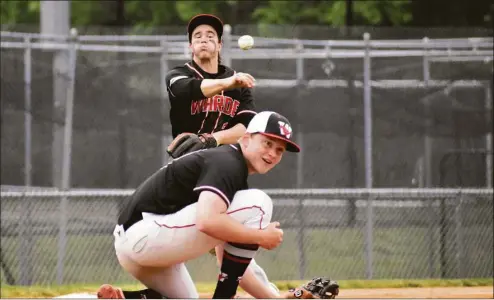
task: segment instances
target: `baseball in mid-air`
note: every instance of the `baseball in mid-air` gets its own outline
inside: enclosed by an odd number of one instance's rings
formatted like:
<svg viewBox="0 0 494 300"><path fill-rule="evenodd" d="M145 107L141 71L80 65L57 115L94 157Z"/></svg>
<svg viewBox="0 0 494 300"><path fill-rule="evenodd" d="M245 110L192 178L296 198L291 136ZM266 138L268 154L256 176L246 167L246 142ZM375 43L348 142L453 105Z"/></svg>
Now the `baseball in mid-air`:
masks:
<svg viewBox="0 0 494 300"><path fill-rule="evenodd" d="M254 40L252 36L248 35L242 35L238 40L238 44L241 49L246 50L250 49L252 48L254 44Z"/></svg>

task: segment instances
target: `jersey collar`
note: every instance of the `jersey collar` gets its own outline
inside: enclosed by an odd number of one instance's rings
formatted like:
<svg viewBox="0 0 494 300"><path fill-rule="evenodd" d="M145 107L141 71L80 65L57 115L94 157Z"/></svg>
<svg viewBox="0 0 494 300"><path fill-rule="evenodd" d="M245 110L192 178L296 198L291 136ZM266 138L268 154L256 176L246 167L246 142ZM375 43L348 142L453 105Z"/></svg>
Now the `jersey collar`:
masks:
<svg viewBox="0 0 494 300"><path fill-rule="evenodd" d="M237 152L239 156L239 158L243 160L245 169L248 175L248 168L247 161L243 154L241 147L239 143L234 143L236 144L231 144L227 145L229 146Z"/></svg>
<svg viewBox="0 0 494 300"><path fill-rule="evenodd" d="M219 64L218 69L218 73L214 74L213 73L209 73L205 71L193 60L192 60L187 64L190 66L204 78L216 78L220 75L224 73L225 69L223 65Z"/></svg>

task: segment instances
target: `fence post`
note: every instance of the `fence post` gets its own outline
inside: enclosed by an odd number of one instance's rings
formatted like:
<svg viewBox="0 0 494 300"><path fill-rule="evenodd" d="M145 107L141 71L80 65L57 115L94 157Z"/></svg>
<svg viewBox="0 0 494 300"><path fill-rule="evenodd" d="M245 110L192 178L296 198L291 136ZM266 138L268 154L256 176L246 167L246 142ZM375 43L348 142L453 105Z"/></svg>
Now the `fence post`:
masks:
<svg viewBox="0 0 494 300"><path fill-rule="evenodd" d="M492 132L488 131L485 136L486 152L485 165L486 163L486 188L493 188L493 170L492 172L493 164L493 151L492 147L493 147L492 143L493 141L492 136ZM493 107L492 102L492 91L491 87L490 82L487 82L485 89L485 106L486 114L485 112L486 120L486 125L493 121L492 118L492 113L491 111Z"/></svg>
<svg viewBox="0 0 494 300"><path fill-rule="evenodd" d="M168 53L166 35L160 42L161 51L160 64L160 81L161 103L162 123L161 127L162 129L161 136L162 144L162 165L166 165L168 163L169 157L166 150L168 146L172 141L171 132L168 130L170 122L167 121L167 117L169 109L168 104L168 95L166 81L166 77L169 67L167 57Z"/></svg>
<svg viewBox="0 0 494 300"><path fill-rule="evenodd" d="M429 97L426 97L424 102L425 110L425 126L424 149L424 172L425 178L424 183L427 188L432 186L432 173L431 169L432 161L432 140L430 136L430 129L432 125L432 121L430 117L430 108ZM430 76L430 69L428 53L429 45L429 38L424 36L423 41L424 45L423 68L423 79L426 90L429 86Z"/></svg>
<svg viewBox="0 0 494 300"><path fill-rule="evenodd" d="M25 106L24 110L25 120L25 163L24 168L25 182L25 186L31 186L32 182L32 125L31 92L32 64L31 38L28 36L23 40L25 41L24 62L24 84Z"/></svg>
<svg viewBox="0 0 494 300"><path fill-rule="evenodd" d="M24 54L24 85L25 105L24 109L25 123L25 157L24 170L25 186L31 186L32 182L32 125L31 102L32 55L31 38L28 36L24 38L25 45ZM22 202L23 221L20 222L19 227L20 249L19 247L20 285L32 285L32 254L33 242L32 229L30 225L31 201L23 198Z"/></svg>
<svg viewBox="0 0 494 300"><path fill-rule="evenodd" d="M363 36L365 43L365 52L363 68L364 78L364 130L365 134L364 138L365 150L365 184L367 189L371 189L373 185L372 156L372 113L371 90L371 74L370 41L370 34L365 32ZM366 267L366 279L372 279L373 275L373 248L372 244L373 240L373 223L372 198L369 194L367 200L366 222L365 239Z"/></svg>
<svg viewBox="0 0 494 300"><path fill-rule="evenodd" d="M297 84L302 84L304 79L304 59L301 54L296 59L296 74ZM303 43L299 40L297 40L295 45L295 49L297 53L302 53L304 49L304 47Z"/></svg>
<svg viewBox="0 0 494 300"><path fill-rule="evenodd" d="M226 23L224 27L223 40L223 51L222 64L229 67L232 67L231 50L232 52L232 37L231 33L232 29L231 25L227 24Z"/></svg>
<svg viewBox="0 0 494 300"><path fill-rule="evenodd" d="M68 78L69 82L67 91L66 92L66 102L64 132L64 137L62 165L61 190L66 191L70 188L71 162L72 136L73 113L74 97L76 70L77 48L77 32L75 29L71 29L70 36L68 41L70 46L68 50L69 59ZM60 286L63 282L64 264L67 240L68 199L66 196L62 196L60 206L60 215L58 252L57 269L57 282Z"/></svg>
<svg viewBox="0 0 494 300"><path fill-rule="evenodd" d="M304 182L303 161L303 156L300 152L297 156L297 170L296 185L299 189L303 188ZM298 145L303 149L304 140L303 138L302 125L299 123L297 127L297 131L296 138Z"/></svg>
<svg viewBox="0 0 494 300"><path fill-rule="evenodd" d="M300 54L296 60L296 70L297 90L297 94L299 97L301 100L304 93L300 90L303 89L304 77L304 63L303 58ZM304 156L302 152L297 155L297 185L298 189L303 187L303 162ZM299 121L301 116L297 116L298 125L297 130L296 139L300 146L303 147L303 124ZM297 40L296 49L299 53L303 51L303 43ZM299 111L297 109L297 114Z"/></svg>
<svg viewBox="0 0 494 300"><path fill-rule="evenodd" d="M364 133L365 155L365 182L366 188L373 188L372 151L372 109L371 86L371 77L370 34L365 32L363 36L365 44L365 53L363 65L364 83L363 81L364 95L363 93L364 101Z"/></svg>
<svg viewBox="0 0 494 300"><path fill-rule="evenodd" d="M424 181L424 185L427 189L432 186L431 178L432 178L431 168L432 158L432 140L429 133L432 125L432 121L430 117L430 108L429 97L426 97L424 102L425 112L425 126L424 149L423 167L425 180ZM423 79L426 90L429 86L430 76L429 60L428 55L429 41L429 37L424 37L423 40L424 45L423 68ZM434 277L434 272L433 268L434 262L434 226L431 221L428 232L428 241L429 249L428 254L429 266L429 273L431 278ZM432 205L433 201L429 201L430 206L429 208L432 213L433 210Z"/></svg>
<svg viewBox="0 0 494 300"><path fill-rule="evenodd" d="M305 234L304 207L303 203L304 199L299 199L299 218L300 222L299 225L299 229L297 233L297 240L299 256L299 279L302 280L305 278L306 273L305 238ZM301 94L300 89L302 89L304 84L304 64L303 57L300 55L296 58L296 75L298 94L299 96ZM297 187L302 189L303 183L303 157L298 155L297 158ZM298 123L297 139L299 143L303 142L302 124ZM295 43L295 51L300 54L303 51L303 43L297 40ZM301 146L303 144L298 144Z"/></svg>

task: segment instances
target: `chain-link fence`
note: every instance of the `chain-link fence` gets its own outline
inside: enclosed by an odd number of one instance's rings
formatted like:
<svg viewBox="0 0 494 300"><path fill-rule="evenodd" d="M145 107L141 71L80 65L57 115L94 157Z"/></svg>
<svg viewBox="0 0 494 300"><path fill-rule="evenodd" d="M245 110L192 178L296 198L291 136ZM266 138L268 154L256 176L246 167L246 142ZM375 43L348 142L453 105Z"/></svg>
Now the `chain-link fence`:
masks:
<svg viewBox="0 0 494 300"><path fill-rule="evenodd" d="M222 60L237 70L252 73L258 83L254 93L258 108L278 111L288 117L294 125L303 152L298 156L287 155L279 167L262 179L254 177L251 183L262 188L392 187L492 187L492 37L492 30L437 30L352 28L345 30L318 27L242 26L233 27L231 35L226 34ZM167 159L163 149L170 140L169 105L163 82L166 71L191 59L186 37L180 28L159 28L150 33L170 35L86 35L110 33L100 28L88 28L70 40L60 36L49 37L2 31L1 66L2 145L2 184L47 186L97 188L133 188ZM254 34L256 47L248 51L239 50L235 40L243 33ZM361 36L366 32L372 33L368 41ZM67 99L73 99L73 109L69 109Z"/></svg>
<svg viewBox="0 0 494 300"><path fill-rule="evenodd" d="M427 278L492 277L492 170L492 30L442 30L353 28L341 30L325 27L238 26L226 32L222 60L239 71L251 73L257 80L254 96L258 110L275 110L287 116L293 124L297 141L304 149L299 155L286 155L280 165L265 176L252 176L250 186L266 189L285 189L271 192L276 202L275 217L284 225L286 236L283 247L274 251L262 251L257 258L272 279L295 279L327 274L339 279L378 278ZM1 33L1 184L6 185L29 185L65 188L134 188L168 159L163 150L170 142L169 105L163 82L166 71L191 58L183 28L158 28L146 33L122 29L118 34L103 28L88 28L71 37L30 35L10 31ZM21 284L128 282L132 279L122 272L115 259L111 234L121 201L130 191L88 191L24 193L8 189L2 192L2 252L2 281ZM203 257L188 264L194 280L213 280L217 271L212 257ZM301 190L352 187L404 188L427 187L488 188L476 190L371 190ZM240 51L235 41L242 34L253 34L257 45L249 51ZM23 28L22 32L40 32Z"/></svg>
<svg viewBox="0 0 494 300"><path fill-rule="evenodd" d="M493 189L488 189L353 189L349 190L267 190L275 202L273 219L280 221L285 232L284 243L273 251L260 250L256 258L272 280L306 279L315 276L327 275L337 279L483 278L493 277ZM38 191L2 191L1 229L2 245L2 281L11 284L64 284L77 283L134 282L118 264L114 252L112 234L122 200L131 194L132 190L108 190L104 191L78 190L64 192ZM214 281L217 273L214 258L208 254L186 264L194 281Z"/></svg>

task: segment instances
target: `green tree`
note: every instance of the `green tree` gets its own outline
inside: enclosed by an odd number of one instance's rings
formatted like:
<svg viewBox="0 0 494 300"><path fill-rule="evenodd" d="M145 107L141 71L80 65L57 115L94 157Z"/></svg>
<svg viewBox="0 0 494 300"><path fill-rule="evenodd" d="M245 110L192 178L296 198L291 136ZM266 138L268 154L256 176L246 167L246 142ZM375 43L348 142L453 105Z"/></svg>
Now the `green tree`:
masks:
<svg viewBox="0 0 494 300"><path fill-rule="evenodd" d="M125 2L125 18L133 24L142 27L150 27L176 24L180 19L176 9L177 2L173 1L152 1L130 0Z"/></svg>
<svg viewBox="0 0 494 300"><path fill-rule="evenodd" d="M186 22L193 16L197 14L206 13L214 14L218 16L227 24L243 24L252 23L251 12L260 5L261 1L249 0L237 0L215 1L206 1L191 0L187 1L176 1L176 10L182 22Z"/></svg>
<svg viewBox="0 0 494 300"><path fill-rule="evenodd" d="M71 1L71 23L73 27L86 26L90 26L93 24L101 24L105 22L108 18L108 14L105 10L106 8L104 2L100 1L93 1L82 0L78 1Z"/></svg>
<svg viewBox="0 0 494 300"><path fill-rule="evenodd" d="M458 0L451 0L447 1L441 0L413 0L410 6L410 12L414 16L410 26L443 27L484 27L492 29L494 17L494 2L491 0L476 0L472 1Z"/></svg>
<svg viewBox="0 0 494 300"><path fill-rule="evenodd" d="M39 1L35 1L31 0L28 1L24 0L13 0L11 1L0 1L0 18L2 26L10 26L20 24L34 24L39 22L39 17L40 5Z"/></svg>
<svg viewBox="0 0 494 300"><path fill-rule="evenodd" d="M267 0L261 1L247 0L118 0L96 1L92 0L71 0L71 19L74 27L119 25L118 5L123 5L125 24L139 29L166 26L183 26L194 15L200 13L213 13L222 18L225 23L235 24L288 25L328 25L336 27L346 24L347 0ZM488 0L467 1L463 0L401 0L353 0L353 25L362 26L461 26L465 27L474 26L492 27L494 5ZM2 27L21 24L39 24L40 16L40 0L10 0L0 2L0 14Z"/></svg>
<svg viewBox="0 0 494 300"><path fill-rule="evenodd" d="M336 26L340 26L345 25L345 19L347 4L345 0L323 1L284 1L270 0L256 9L252 15L254 20L262 24L326 24ZM405 24L411 20L412 16L408 10L411 0L382 0L378 1L354 1L353 6L355 25L381 25L385 20L389 20L388 25L400 25Z"/></svg>

